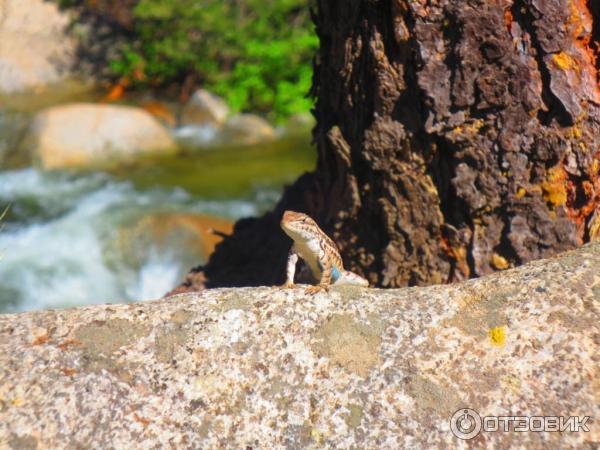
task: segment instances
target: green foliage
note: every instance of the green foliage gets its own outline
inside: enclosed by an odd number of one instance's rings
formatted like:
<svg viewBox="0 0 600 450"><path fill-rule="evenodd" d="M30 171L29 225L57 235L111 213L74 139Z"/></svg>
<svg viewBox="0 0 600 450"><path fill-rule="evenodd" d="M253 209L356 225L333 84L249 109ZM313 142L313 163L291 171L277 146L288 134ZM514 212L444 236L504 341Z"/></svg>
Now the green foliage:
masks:
<svg viewBox="0 0 600 450"><path fill-rule="evenodd" d="M312 59L318 44L309 13L310 0L140 0L133 12L134 18L133 32L135 39L121 49L119 59L111 61L111 69L115 74L126 77L139 85L158 86L185 79L190 74L196 75L203 86L224 97L234 110L252 110L269 114L274 118L281 119L295 113L309 111L313 102L306 96L311 84L312 70Z"/></svg>

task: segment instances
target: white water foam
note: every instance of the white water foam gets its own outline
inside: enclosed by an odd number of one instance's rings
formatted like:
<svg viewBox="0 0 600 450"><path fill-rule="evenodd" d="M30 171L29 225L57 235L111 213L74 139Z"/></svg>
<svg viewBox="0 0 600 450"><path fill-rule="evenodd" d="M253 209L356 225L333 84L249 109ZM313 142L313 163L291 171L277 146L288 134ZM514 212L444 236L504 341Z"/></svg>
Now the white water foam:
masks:
<svg viewBox="0 0 600 450"><path fill-rule="evenodd" d="M11 215L0 229L0 313L100 303L158 298L175 286L189 267L184 267L176 253L152 248L145 253L146 258L138 267L132 267L108 251L108 243L114 242L115 231L120 225L130 223L156 212L185 212L204 213L233 218L257 214L256 203L248 201L204 201L192 198L181 189L139 192L129 183L115 181L101 173L84 176L40 172L34 169L0 172L0 210L11 203Z"/></svg>

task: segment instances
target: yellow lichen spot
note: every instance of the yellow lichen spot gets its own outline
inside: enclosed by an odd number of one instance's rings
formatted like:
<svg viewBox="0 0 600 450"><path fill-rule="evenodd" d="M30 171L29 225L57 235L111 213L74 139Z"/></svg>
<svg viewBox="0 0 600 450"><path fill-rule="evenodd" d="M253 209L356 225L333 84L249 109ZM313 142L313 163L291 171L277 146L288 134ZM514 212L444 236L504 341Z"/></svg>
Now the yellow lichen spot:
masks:
<svg viewBox="0 0 600 450"><path fill-rule="evenodd" d="M492 328L491 328L488 333L492 345L500 347L504 346L506 339L506 335L505 330L503 326Z"/></svg>
<svg viewBox="0 0 600 450"><path fill-rule="evenodd" d="M484 125L484 121L480 119L477 119L469 123L465 126L466 130L474 134L478 132L483 126Z"/></svg>
<svg viewBox="0 0 600 450"><path fill-rule="evenodd" d="M498 270L504 270L510 267L509 263L503 256L499 255L495 252L492 256L491 262L492 266Z"/></svg>
<svg viewBox="0 0 600 450"><path fill-rule="evenodd" d="M572 136L575 138L579 138L582 136L582 132L580 128L577 126L573 126L571 130L572 132Z"/></svg>
<svg viewBox="0 0 600 450"><path fill-rule="evenodd" d="M559 68L564 70L578 68L576 61L572 57L566 53L561 51L561 52L551 55L554 62Z"/></svg>
<svg viewBox="0 0 600 450"><path fill-rule="evenodd" d="M24 403L24 401L23 400L19 398L16 398L11 401L13 402L11 402L13 406L18 407L22 406Z"/></svg>
<svg viewBox="0 0 600 450"><path fill-rule="evenodd" d="M516 198L519 199L523 198L527 194L527 190L522 187L519 187L516 193Z"/></svg>
<svg viewBox="0 0 600 450"><path fill-rule="evenodd" d="M482 119L477 119L467 123L457 126L451 130L455 137L462 135L474 135L478 133L481 128L486 124Z"/></svg>
<svg viewBox="0 0 600 450"><path fill-rule="evenodd" d="M555 206L563 205L567 202L566 178L566 174L564 170L561 166L551 168L548 172L548 178L541 184L543 195L545 200Z"/></svg>
<svg viewBox="0 0 600 450"><path fill-rule="evenodd" d="M318 444L321 444L323 440L322 434L321 433L318 429L314 428L311 431L311 436L314 442Z"/></svg>

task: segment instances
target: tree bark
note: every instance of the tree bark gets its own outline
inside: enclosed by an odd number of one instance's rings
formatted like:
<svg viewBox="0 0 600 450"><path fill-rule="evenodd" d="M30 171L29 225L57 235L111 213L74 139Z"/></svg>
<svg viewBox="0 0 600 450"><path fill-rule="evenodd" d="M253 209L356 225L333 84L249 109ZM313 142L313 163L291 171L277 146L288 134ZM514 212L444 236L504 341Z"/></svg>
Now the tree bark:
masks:
<svg viewBox="0 0 600 450"><path fill-rule="evenodd" d="M581 245L600 235L600 81L599 77L600 7L595 0L338 0L319 0L314 19L321 44L315 63L313 94L316 98L314 139L318 153L318 167L288 189L274 211L261 218L239 221L232 236L220 245L200 276L206 286L275 284L283 280L286 253L290 243L279 229L278 221L284 209L303 211L315 218L337 243L348 268L367 277L373 285L385 287L442 283L480 276Z"/></svg>

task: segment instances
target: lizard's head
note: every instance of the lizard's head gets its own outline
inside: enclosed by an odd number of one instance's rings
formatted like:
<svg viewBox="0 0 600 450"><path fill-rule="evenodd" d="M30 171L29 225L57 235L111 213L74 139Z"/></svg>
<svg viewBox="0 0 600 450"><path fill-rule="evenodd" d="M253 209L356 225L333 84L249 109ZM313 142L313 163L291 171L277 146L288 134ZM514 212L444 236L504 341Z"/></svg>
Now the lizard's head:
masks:
<svg viewBox="0 0 600 450"><path fill-rule="evenodd" d="M286 234L293 238L296 236L305 234L312 229L317 226L315 221L305 214L288 210L284 212L280 225Z"/></svg>

